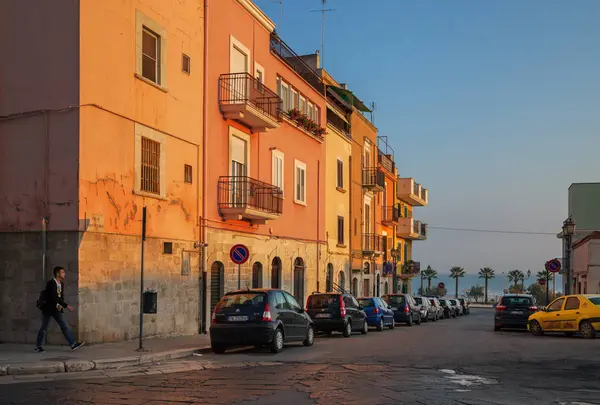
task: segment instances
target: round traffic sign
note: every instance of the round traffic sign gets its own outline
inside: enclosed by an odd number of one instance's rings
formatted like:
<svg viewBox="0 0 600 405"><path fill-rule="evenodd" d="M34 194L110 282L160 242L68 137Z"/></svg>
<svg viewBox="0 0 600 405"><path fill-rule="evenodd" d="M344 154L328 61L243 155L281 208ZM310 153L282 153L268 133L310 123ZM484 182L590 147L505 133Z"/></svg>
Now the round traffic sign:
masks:
<svg viewBox="0 0 600 405"><path fill-rule="evenodd" d="M231 248L230 253L230 260L236 264L240 265L246 262L249 258L249 249L244 245L240 244L236 244Z"/></svg>
<svg viewBox="0 0 600 405"><path fill-rule="evenodd" d="M443 282L439 282L441 283L438 283L438 288L441 289L445 288L445 284Z"/></svg>
<svg viewBox="0 0 600 405"><path fill-rule="evenodd" d="M545 279L541 279L537 282L542 286L544 286L546 284L546 280Z"/></svg>
<svg viewBox="0 0 600 405"><path fill-rule="evenodd" d="M546 270L550 272L555 273L560 271L562 266L561 267L561 262L557 259L553 259L547 262L546 263Z"/></svg>

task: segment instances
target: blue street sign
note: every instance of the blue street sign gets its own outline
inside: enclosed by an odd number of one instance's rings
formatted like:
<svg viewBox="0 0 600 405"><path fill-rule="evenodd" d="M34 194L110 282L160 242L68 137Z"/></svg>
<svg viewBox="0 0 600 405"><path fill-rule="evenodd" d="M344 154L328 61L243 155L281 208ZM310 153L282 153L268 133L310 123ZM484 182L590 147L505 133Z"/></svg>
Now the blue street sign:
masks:
<svg viewBox="0 0 600 405"><path fill-rule="evenodd" d="M249 250L246 246L241 244L237 244L232 247L230 251L230 260L236 264L240 265L246 262L249 258Z"/></svg>
<svg viewBox="0 0 600 405"><path fill-rule="evenodd" d="M549 261L547 261L545 266L547 271L554 273L556 273L560 271L562 266L560 261L557 259L553 259Z"/></svg>

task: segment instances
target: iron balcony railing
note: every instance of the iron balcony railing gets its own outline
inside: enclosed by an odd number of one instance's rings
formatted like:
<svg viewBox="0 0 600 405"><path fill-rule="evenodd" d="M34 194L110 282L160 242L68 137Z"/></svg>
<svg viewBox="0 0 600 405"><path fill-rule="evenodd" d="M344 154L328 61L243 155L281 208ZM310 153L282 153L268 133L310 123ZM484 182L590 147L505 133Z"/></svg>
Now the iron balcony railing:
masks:
<svg viewBox="0 0 600 405"><path fill-rule="evenodd" d="M385 222L398 222L398 221L400 217L400 211L399 207L395 206L383 206L382 209L382 221Z"/></svg>
<svg viewBox="0 0 600 405"><path fill-rule="evenodd" d="M362 183L364 187L379 187L383 189L385 188L385 176L383 172L378 168L367 168L363 170L363 179Z"/></svg>
<svg viewBox="0 0 600 405"><path fill-rule="evenodd" d="M383 239L382 235L374 234L363 234L362 239L363 239L362 248L363 252L383 252Z"/></svg>
<svg viewBox="0 0 600 405"><path fill-rule="evenodd" d="M218 191L218 203L219 209L236 208L249 208L269 214L282 214L283 204L283 194L282 190L275 186L246 176L223 176L219 178Z"/></svg>
<svg viewBox="0 0 600 405"><path fill-rule="evenodd" d="M395 163L390 155L386 155L381 151L380 150L378 155L379 159L379 164L389 172L394 173L395 167Z"/></svg>
<svg viewBox="0 0 600 405"><path fill-rule="evenodd" d="M271 33L270 40L270 49L303 78L321 94L324 94L325 90L322 84L322 77L310 66L290 47L275 33Z"/></svg>
<svg viewBox="0 0 600 405"><path fill-rule="evenodd" d="M419 222L420 226L419 227L419 235L424 238L428 237L427 236L427 224Z"/></svg>
<svg viewBox="0 0 600 405"><path fill-rule="evenodd" d="M278 95L257 79L252 76L248 73L227 73L220 75L219 82L219 101L220 105L242 104L245 103L251 105L272 119L277 121L281 121L282 100Z"/></svg>

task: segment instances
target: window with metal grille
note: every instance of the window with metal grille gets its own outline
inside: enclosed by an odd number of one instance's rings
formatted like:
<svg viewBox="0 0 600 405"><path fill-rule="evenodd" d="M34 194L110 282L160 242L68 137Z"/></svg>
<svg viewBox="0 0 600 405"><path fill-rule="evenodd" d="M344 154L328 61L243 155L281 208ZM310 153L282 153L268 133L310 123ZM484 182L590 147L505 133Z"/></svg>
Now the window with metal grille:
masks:
<svg viewBox="0 0 600 405"><path fill-rule="evenodd" d="M159 35L153 32L144 26L142 33L142 76L147 79L160 85L160 45L161 39Z"/></svg>
<svg viewBox="0 0 600 405"><path fill-rule="evenodd" d="M191 184L192 182L192 166L190 165L185 164L184 167L184 182L187 183Z"/></svg>
<svg viewBox="0 0 600 405"><path fill-rule="evenodd" d="M171 242L164 242L163 245L163 254L173 254L173 243Z"/></svg>
<svg viewBox="0 0 600 405"><path fill-rule="evenodd" d="M337 223L337 244L339 245L343 245L344 243L344 217L340 216L338 216Z"/></svg>
<svg viewBox="0 0 600 405"><path fill-rule="evenodd" d="M188 55L184 54L182 54L182 71L187 74L190 74L191 70L191 63L190 58Z"/></svg>
<svg viewBox="0 0 600 405"><path fill-rule="evenodd" d="M160 143L142 136L141 176L141 190L149 193L160 194Z"/></svg>
<svg viewBox="0 0 600 405"><path fill-rule="evenodd" d="M341 189L343 189L344 185L343 166L343 161L338 159L337 162L337 187Z"/></svg>

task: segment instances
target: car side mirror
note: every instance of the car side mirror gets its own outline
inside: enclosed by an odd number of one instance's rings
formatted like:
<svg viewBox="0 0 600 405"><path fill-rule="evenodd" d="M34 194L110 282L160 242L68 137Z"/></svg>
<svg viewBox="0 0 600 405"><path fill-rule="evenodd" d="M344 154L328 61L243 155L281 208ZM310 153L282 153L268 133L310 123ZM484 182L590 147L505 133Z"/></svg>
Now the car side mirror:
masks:
<svg viewBox="0 0 600 405"><path fill-rule="evenodd" d="M305 309L301 307L298 309L299 314L300 313L304 313L305 311Z"/></svg>
<svg viewBox="0 0 600 405"><path fill-rule="evenodd" d="M361 305L359 305L358 308L359 310L363 310L363 306Z"/></svg>

